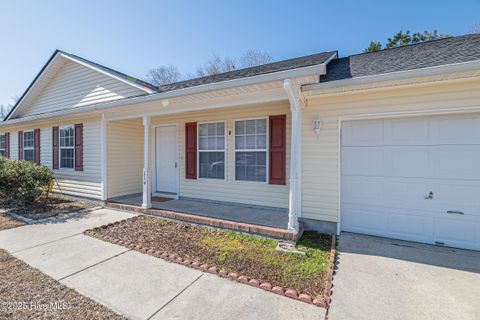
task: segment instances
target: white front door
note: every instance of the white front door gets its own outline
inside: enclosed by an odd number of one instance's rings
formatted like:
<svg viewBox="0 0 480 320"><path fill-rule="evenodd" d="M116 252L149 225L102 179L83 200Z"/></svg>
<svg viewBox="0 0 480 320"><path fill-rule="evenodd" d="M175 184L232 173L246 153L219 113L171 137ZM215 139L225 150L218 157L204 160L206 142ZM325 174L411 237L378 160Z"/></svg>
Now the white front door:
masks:
<svg viewBox="0 0 480 320"><path fill-rule="evenodd" d="M174 125L169 125L167 126L163 126L157 127L155 135L156 137L155 159L156 163L156 192L166 194L177 195L178 177L178 161L177 157L178 153L177 142L177 127Z"/></svg>
<svg viewBox="0 0 480 320"><path fill-rule="evenodd" d="M348 231L430 243L444 244L448 246L480 250L480 114L455 115L347 122L342 125L342 204L341 221L343 230Z"/></svg>

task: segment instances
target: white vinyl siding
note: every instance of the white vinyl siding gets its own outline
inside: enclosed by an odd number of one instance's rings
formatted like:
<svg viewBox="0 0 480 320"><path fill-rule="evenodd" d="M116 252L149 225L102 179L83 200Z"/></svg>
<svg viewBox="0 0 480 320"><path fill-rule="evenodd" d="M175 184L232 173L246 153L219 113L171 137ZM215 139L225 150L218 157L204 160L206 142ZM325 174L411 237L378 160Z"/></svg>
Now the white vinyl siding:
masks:
<svg viewBox="0 0 480 320"><path fill-rule="evenodd" d="M87 67L71 61L66 61L63 67L61 67L35 100L28 106L24 106L22 110L18 110L15 115L15 118L67 109L130 97L145 94L145 92L121 81Z"/></svg>
<svg viewBox="0 0 480 320"><path fill-rule="evenodd" d="M109 122L107 126L107 180L108 198L112 198L124 195L142 193L142 182L144 154L143 152L144 140L144 127L141 119L131 119L133 120L115 121Z"/></svg>
<svg viewBox="0 0 480 320"><path fill-rule="evenodd" d="M69 195L95 199L101 199L100 147L100 120L96 118L81 119L81 118L63 120L59 123L55 122L49 123L32 124L28 127L9 129L10 134L11 158L17 160L18 158L18 131L21 130L25 132L33 130L33 128L40 128L40 153L41 164L52 169L52 127L57 125L61 126L68 125L72 123L83 123L84 155L84 171L75 171L71 169L66 169L54 170L55 182L54 191L63 193Z"/></svg>
<svg viewBox="0 0 480 320"><path fill-rule="evenodd" d="M302 156L302 211L303 217L314 219L338 222L339 215L339 117L345 116L394 112L406 112L422 110L438 110L477 106L480 99L479 80L461 83L439 84L412 87L396 88L378 91L361 91L354 93L321 97L317 99L310 99L303 113ZM322 124L321 132L318 138L313 129L312 124L316 118L321 118Z"/></svg>

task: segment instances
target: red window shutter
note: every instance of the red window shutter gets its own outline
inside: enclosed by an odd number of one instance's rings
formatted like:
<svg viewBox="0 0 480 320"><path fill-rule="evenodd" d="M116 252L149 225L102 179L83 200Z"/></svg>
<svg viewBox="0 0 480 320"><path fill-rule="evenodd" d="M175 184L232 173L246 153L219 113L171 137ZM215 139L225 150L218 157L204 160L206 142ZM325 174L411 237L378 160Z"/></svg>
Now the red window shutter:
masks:
<svg viewBox="0 0 480 320"><path fill-rule="evenodd" d="M34 129L34 163L38 165L40 165L40 129Z"/></svg>
<svg viewBox="0 0 480 320"><path fill-rule="evenodd" d="M75 171L83 171L83 124L75 124Z"/></svg>
<svg viewBox="0 0 480 320"><path fill-rule="evenodd" d="M269 183L271 184L286 185L286 115L276 115L274 116L270 116L269 121Z"/></svg>
<svg viewBox="0 0 480 320"><path fill-rule="evenodd" d="M5 134L5 154L6 158L10 158L10 133L8 132L6 133Z"/></svg>
<svg viewBox="0 0 480 320"><path fill-rule="evenodd" d="M18 134L18 160L23 160L23 131L19 131Z"/></svg>
<svg viewBox="0 0 480 320"><path fill-rule="evenodd" d="M53 161L52 165L53 169L59 169L59 127L57 126L52 128L52 157Z"/></svg>
<svg viewBox="0 0 480 320"><path fill-rule="evenodd" d="M190 123L186 123L185 129L186 129L185 133L186 145L185 143L186 152L185 157L186 163L185 168L186 166L186 179L197 179L197 122L192 122Z"/></svg>

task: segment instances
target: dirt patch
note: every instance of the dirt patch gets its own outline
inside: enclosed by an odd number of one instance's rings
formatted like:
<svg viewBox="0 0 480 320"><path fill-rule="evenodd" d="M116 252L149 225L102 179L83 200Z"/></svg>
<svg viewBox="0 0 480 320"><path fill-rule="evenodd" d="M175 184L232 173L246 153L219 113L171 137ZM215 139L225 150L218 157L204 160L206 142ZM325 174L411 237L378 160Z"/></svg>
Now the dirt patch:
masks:
<svg viewBox="0 0 480 320"><path fill-rule="evenodd" d="M112 311L90 299L63 285L58 282L10 255L6 252L0 249L0 318L5 319L50 319L54 320L85 319L126 319Z"/></svg>
<svg viewBox="0 0 480 320"><path fill-rule="evenodd" d="M301 255L276 251L277 241L271 239L259 238L228 231L214 229L150 217L141 216L135 219L131 219L103 228L88 231L87 234L102 239L113 239L136 243L142 246L149 247L174 254L182 258L200 262L265 282L269 282L273 285L296 290L300 293L305 293L314 297L321 296L324 292L329 265L328 261L331 245L331 236L307 231L298 242L297 249L303 251L306 255Z"/></svg>
<svg viewBox="0 0 480 320"><path fill-rule="evenodd" d="M21 221L15 219L6 214L0 212L0 230L4 230L17 227L24 225L25 225L25 223ZM0 211L2 210L1 208Z"/></svg>
<svg viewBox="0 0 480 320"><path fill-rule="evenodd" d="M63 215L87 209L91 209L98 206L92 203L77 200L73 200L59 195L50 195L48 198L42 199L36 203L25 206L21 206L11 203L0 202L0 205L3 209L5 213L12 213L36 220Z"/></svg>

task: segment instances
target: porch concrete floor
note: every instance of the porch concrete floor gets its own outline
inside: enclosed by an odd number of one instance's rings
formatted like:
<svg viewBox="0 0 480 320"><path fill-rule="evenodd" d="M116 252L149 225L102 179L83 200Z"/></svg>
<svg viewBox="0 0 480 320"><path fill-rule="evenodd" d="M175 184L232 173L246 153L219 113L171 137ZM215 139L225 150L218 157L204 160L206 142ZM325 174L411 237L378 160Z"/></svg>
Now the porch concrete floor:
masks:
<svg viewBox="0 0 480 320"><path fill-rule="evenodd" d="M172 200L161 202L152 201L152 208L190 214L225 220L278 228L287 229L288 225L288 209L276 208L252 207L247 205L215 202L196 199L172 199ZM138 206L142 206L142 195L136 194L111 199L112 202Z"/></svg>

